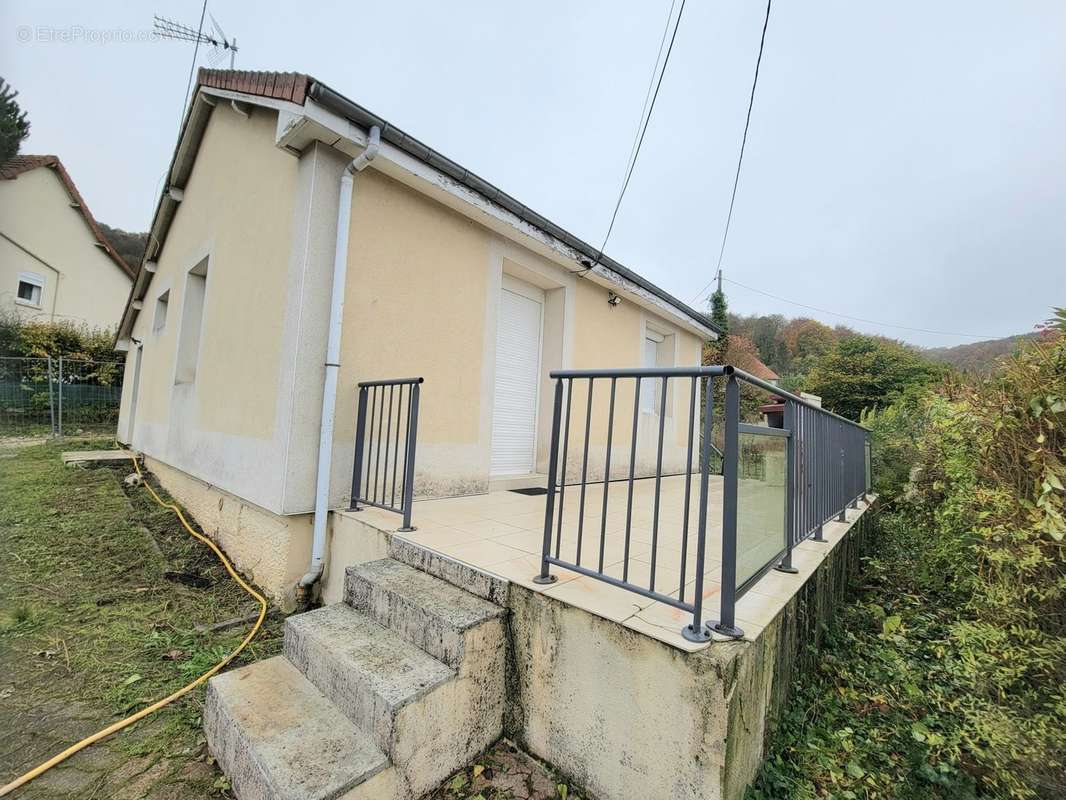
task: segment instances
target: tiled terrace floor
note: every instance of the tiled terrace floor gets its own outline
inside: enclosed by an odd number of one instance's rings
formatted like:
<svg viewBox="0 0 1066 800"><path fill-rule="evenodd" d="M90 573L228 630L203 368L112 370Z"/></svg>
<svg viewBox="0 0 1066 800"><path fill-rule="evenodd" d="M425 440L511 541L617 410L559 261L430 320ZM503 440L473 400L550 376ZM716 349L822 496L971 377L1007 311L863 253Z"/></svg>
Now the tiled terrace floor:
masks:
<svg viewBox="0 0 1066 800"><path fill-rule="evenodd" d="M500 491L482 495L415 502L413 513L414 533L394 533L417 544L689 651L708 646L687 642L680 631L691 619L691 613L555 565L550 568L558 582L544 587L531 580L539 573L546 497ZM587 486L582 516L579 486L567 487L563 503L560 557L576 563L579 520L583 518L580 565L595 569L599 567L602 530L603 572L621 578L625 568L628 486L624 481L609 484L605 526L603 522L603 484ZM691 480L687 543L683 549L685 478L676 476L662 479L654 590L676 598L683 582L685 600L690 601L694 595L698 504L698 475ZM800 572L794 575L771 571L737 602L736 617L747 638L755 638L803 584L866 507L861 501L858 510L848 509L846 523L833 522L825 525L826 544L807 540L794 550L793 562ZM766 563L762 553L781 529L783 499L780 490L755 481L741 481L739 500L741 562L747 549L750 563ZM629 541L628 580L651 589L655 481L647 479L635 481ZM716 477L710 483L703 594L704 619L717 619L721 586L721 543L722 481ZM359 513L361 521L392 532L399 526L397 514L369 508Z"/></svg>

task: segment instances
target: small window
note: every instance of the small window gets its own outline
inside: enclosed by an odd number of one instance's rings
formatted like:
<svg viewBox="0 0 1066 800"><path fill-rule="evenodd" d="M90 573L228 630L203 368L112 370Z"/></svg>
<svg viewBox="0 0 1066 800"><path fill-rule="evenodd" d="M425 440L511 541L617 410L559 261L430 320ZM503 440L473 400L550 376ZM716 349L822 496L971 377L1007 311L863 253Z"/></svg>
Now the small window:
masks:
<svg viewBox="0 0 1066 800"><path fill-rule="evenodd" d="M208 269L208 260L204 259L187 274L181 312L175 382L179 383L192 383L196 376L202 329Z"/></svg>
<svg viewBox="0 0 1066 800"><path fill-rule="evenodd" d="M169 300L169 289L158 297L155 308L155 313L153 323L153 333L160 333L165 327L167 317Z"/></svg>
<svg viewBox="0 0 1066 800"><path fill-rule="evenodd" d="M17 293L17 301L22 304L40 307L42 302L44 282L42 277L34 273L20 273L18 282Z"/></svg>

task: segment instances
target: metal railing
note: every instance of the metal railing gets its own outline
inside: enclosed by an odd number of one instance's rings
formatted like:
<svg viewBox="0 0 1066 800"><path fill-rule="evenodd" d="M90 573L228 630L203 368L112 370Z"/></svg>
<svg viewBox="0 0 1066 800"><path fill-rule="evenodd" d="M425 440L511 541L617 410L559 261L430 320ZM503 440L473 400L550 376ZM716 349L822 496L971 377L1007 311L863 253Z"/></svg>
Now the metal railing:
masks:
<svg viewBox="0 0 1066 800"><path fill-rule="evenodd" d="M551 437L540 571L533 581L542 584L554 582L553 564L693 614L681 633L692 642L708 641L712 630L735 638L743 635L735 619L736 602L773 567L792 573L791 549L811 536L820 541L823 523L843 515L869 488L869 432L863 427L731 366L555 371ZM785 408L783 429L747 424L740 421L740 385L741 381L782 398ZM716 385L724 382L722 477L711 487ZM711 550L720 543L721 559L719 620L704 622L704 585L717 568ZM571 465L571 426L576 382L579 414L585 418ZM624 509L609 510L611 483L625 483L625 495L615 494ZM720 530L709 510L720 485ZM593 419L598 387L607 417ZM623 406L621 427L616 425L616 408L632 403L631 420ZM664 479L674 491L664 504ZM576 488L576 508L566 505ZM568 526L576 529L576 537L563 536ZM593 497L591 515L585 503Z"/></svg>
<svg viewBox="0 0 1066 800"><path fill-rule="evenodd" d="M380 508L402 514L403 520L401 531L414 531L411 522L420 392L423 377L359 382L355 446L350 511L360 511L360 504Z"/></svg>
<svg viewBox="0 0 1066 800"><path fill-rule="evenodd" d="M113 433L116 429L121 398L124 367L123 361L98 361L57 357L6 357L0 357L0 437L38 437L106 433Z"/></svg>

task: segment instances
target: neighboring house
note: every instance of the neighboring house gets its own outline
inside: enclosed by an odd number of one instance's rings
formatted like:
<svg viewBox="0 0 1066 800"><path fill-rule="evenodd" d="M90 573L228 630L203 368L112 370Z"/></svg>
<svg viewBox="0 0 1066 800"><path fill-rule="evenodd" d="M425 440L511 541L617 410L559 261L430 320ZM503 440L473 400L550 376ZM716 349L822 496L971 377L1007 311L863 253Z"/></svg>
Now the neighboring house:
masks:
<svg viewBox="0 0 1066 800"><path fill-rule="evenodd" d="M21 155L0 166L0 313L13 313L24 320L71 322L93 328L114 329L119 322L134 273L104 236L73 181L56 155Z"/></svg>
<svg viewBox="0 0 1066 800"><path fill-rule="evenodd" d="M716 335L708 318L605 256L594 264L597 251L476 176L308 75L202 70L151 228L150 243L122 320L117 347L137 350L128 360L118 437L141 452L192 509L210 510L210 523L239 563L283 602L291 602L296 582L307 568L320 462L329 474L328 508L346 508L350 500L358 381L416 376L423 378L415 489L423 498L484 493L491 487L544 485L551 412L550 370L566 368L700 365L702 343ZM335 425L323 405L336 251L339 247L343 313L337 317L340 374L335 376ZM677 464L685 453L687 406L671 391L667 411L672 439L663 461ZM381 146L362 172L346 171L376 125ZM660 398L649 380L640 397L642 411L657 419ZM331 446L323 463L318 449L323 430ZM654 465L654 452L641 448L641 462Z"/></svg>
<svg viewBox="0 0 1066 800"><path fill-rule="evenodd" d="M755 359L752 363L743 367L749 373L775 386L779 384L780 376L759 359Z"/></svg>

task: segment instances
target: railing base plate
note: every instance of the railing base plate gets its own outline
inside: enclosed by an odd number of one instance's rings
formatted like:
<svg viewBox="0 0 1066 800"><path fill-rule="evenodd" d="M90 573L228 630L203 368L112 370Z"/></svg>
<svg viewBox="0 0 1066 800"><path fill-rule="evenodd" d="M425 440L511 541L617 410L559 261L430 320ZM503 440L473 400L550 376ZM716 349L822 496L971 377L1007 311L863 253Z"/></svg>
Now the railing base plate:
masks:
<svg viewBox="0 0 1066 800"><path fill-rule="evenodd" d="M354 505L347 509L348 512L361 512L364 508Z"/></svg>
<svg viewBox="0 0 1066 800"><path fill-rule="evenodd" d="M793 566L787 566L779 564L772 568L776 571L788 574L798 574L799 570Z"/></svg>
<svg viewBox="0 0 1066 800"><path fill-rule="evenodd" d="M558 578L556 575L550 575L544 576L537 574L539 575L534 576L532 580L535 584L542 585L548 585L556 582Z"/></svg>
<svg viewBox="0 0 1066 800"><path fill-rule="evenodd" d="M690 624L682 628L682 637L689 641L696 643L702 643L710 641L711 635L706 627L702 627L698 630L694 630L692 625Z"/></svg>
<svg viewBox="0 0 1066 800"><path fill-rule="evenodd" d="M744 636L743 630L735 626L727 626L718 621L711 621L706 624L713 631L722 635L738 639Z"/></svg>
<svg viewBox="0 0 1066 800"><path fill-rule="evenodd" d="M412 532L417 530L417 526L410 526L408 527L402 527L397 529L397 532Z"/></svg>

